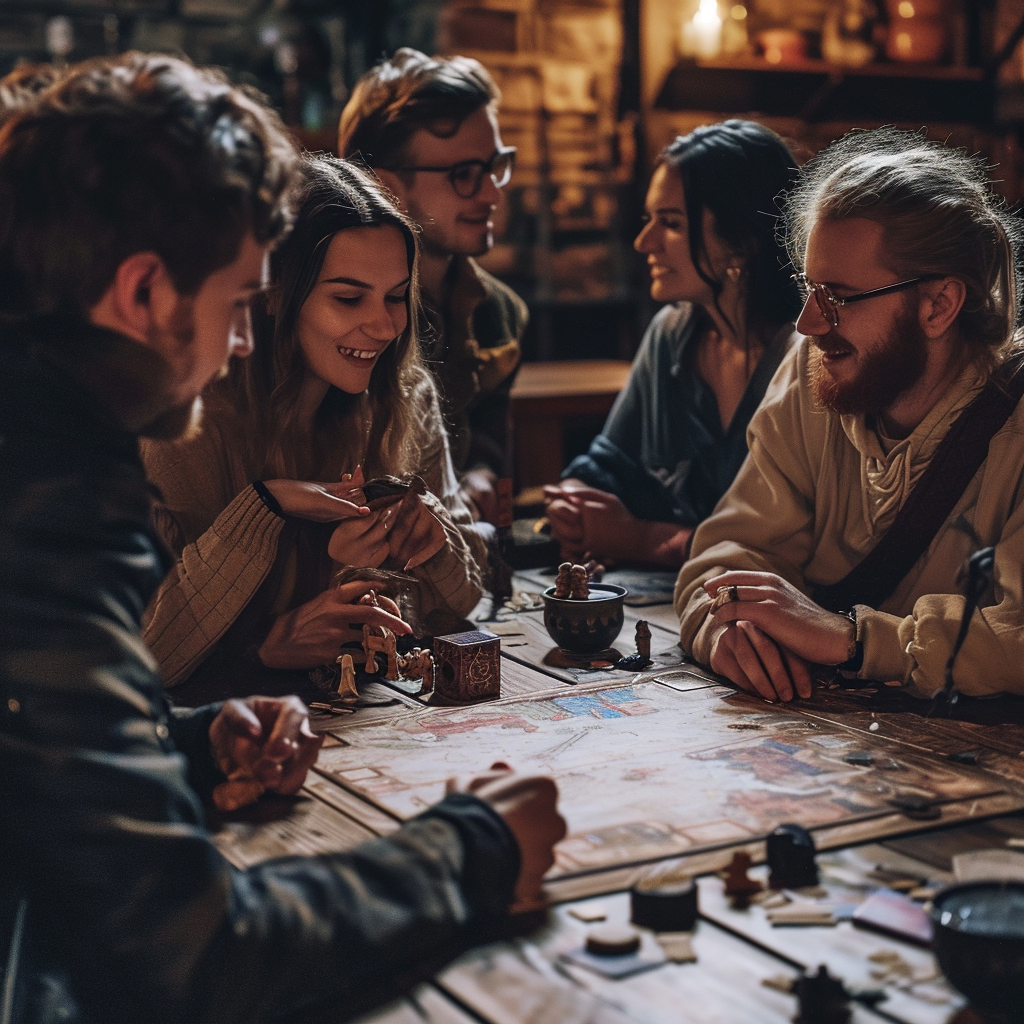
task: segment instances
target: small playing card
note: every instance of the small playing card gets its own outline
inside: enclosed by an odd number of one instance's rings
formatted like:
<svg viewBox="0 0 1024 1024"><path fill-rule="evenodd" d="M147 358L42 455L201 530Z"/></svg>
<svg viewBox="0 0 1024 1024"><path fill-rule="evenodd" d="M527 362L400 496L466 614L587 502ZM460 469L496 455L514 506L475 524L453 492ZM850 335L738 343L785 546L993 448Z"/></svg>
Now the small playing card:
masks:
<svg viewBox="0 0 1024 1024"><path fill-rule="evenodd" d="M615 956L603 956L592 954L581 948L561 954L560 959L583 967L613 979L623 978L660 966L666 962L666 955L655 943L652 947L644 946L635 953Z"/></svg>

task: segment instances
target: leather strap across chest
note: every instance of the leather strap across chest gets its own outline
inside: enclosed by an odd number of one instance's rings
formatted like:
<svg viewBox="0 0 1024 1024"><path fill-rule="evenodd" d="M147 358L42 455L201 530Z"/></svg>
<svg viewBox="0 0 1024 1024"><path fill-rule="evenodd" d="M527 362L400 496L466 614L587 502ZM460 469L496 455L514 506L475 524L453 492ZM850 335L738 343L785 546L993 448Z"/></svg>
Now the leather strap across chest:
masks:
<svg viewBox="0 0 1024 1024"><path fill-rule="evenodd" d="M883 538L845 577L833 584L817 588L813 596L821 606L832 611L848 610L858 603L877 609L893 592L922 556L946 521L986 458L991 440L1004 425L1024 395L1024 354L1015 354L997 368L976 398L961 412L938 447L930 463Z"/></svg>

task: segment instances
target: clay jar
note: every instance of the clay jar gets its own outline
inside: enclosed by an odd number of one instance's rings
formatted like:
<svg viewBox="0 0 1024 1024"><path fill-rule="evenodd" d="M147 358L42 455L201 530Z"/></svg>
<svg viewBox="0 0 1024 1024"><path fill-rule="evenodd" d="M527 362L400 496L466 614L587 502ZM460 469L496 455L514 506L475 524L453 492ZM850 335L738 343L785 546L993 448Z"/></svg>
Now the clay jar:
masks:
<svg viewBox="0 0 1024 1024"><path fill-rule="evenodd" d="M889 26L886 42L886 55L891 61L913 63L937 63L945 56L948 43L948 24L941 0L885 0L889 19Z"/></svg>

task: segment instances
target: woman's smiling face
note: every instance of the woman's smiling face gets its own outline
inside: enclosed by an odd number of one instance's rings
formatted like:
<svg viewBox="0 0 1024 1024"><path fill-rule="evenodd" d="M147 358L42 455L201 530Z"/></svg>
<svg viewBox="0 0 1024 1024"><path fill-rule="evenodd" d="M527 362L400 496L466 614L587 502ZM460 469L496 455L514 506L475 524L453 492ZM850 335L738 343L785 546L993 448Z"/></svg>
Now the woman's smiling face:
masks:
<svg viewBox="0 0 1024 1024"><path fill-rule="evenodd" d="M381 352L405 330L408 320L408 294L410 276L405 238L398 227L391 225L354 227L338 232L330 240L318 280L300 310L297 324L299 340L308 369L321 380L350 394L365 392Z"/></svg>

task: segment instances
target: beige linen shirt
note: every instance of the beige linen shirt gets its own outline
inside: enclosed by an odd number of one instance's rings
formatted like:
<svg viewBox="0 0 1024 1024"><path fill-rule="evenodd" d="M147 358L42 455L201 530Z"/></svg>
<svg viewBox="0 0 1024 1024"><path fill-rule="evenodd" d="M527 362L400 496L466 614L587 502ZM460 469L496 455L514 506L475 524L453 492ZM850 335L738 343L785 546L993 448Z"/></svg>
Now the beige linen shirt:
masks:
<svg viewBox="0 0 1024 1024"><path fill-rule="evenodd" d="M887 452L863 416L841 416L821 408L814 397L810 376L818 352L805 338L784 360L748 430L749 455L729 491L695 534L691 559L683 566L675 587L675 607L681 621L681 647L702 664L710 661L709 599L701 588L705 580L727 570L769 571L778 574L806 593L841 579L874 547L893 521L956 416L983 388L984 378L975 368L967 368L914 432ZM941 688L963 609L962 573L969 555L990 544L997 548L993 602L976 612L954 671L959 692L978 696L1003 692L1024 693L1024 402L992 440L987 458L920 560L879 609L857 606L859 633L865 651L860 677L901 683L919 696L931 695Z"/></svg>

